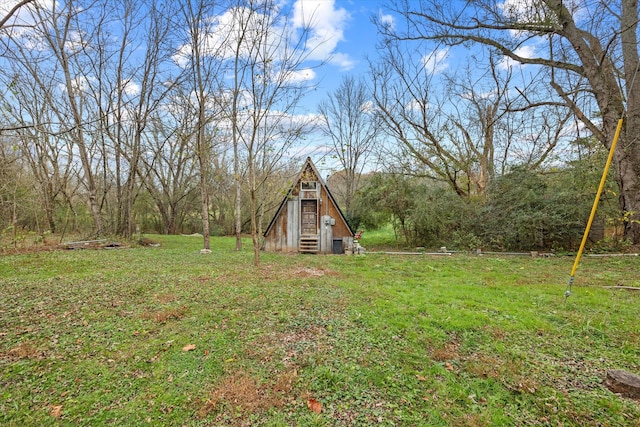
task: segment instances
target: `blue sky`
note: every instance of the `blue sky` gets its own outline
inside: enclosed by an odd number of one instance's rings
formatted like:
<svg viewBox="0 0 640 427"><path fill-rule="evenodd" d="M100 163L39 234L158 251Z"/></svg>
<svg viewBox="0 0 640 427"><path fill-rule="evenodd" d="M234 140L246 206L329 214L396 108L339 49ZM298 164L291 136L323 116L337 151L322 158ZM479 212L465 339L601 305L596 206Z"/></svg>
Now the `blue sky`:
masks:
<svg viewBox="0 0 640 427"><path fill-rule="evenodd" d="M288 27L300 30L306 22L311 24L310 40L307 46L309 52L308 70L301 70L299 77L315 87L303 100L300 112L306 114L315 114L318 103L337 88L345 75L366 76L369 69L367 57L375 60L377 54L376 47L378 40L377 30L371 19L375 16L390 23L391 18L382 15L384 0L277 0L284 10L290 10ZM15 23L20 24L16 31L28 31L33 21L26 7L15 16ZM56 9L62 8L65 2L61 0L35 0L44 10L52 10L57 3ZM19 0L0 0L0 16L4 15ZM179 46L173 60L180 66L181 55L188 55L191 50L188 45ZM220 8L216 17L218 23L228 23L231 15L228 10ZM132 80L127 83L127 88L134 97L141 86L139 82ZM314 134L312 144L319 145L318 136ZM211 44L215 46L217 41L214 34ZM317 66L325 61L323 66Z"/></svg>
<svg viewBox="0 0 640 427"><path fill-rule="evenodd" d="M296 114L302 114L302 120L308 120L306 116L315 114L317 106L331 92L337 89L344 76L348 74L366 77L369 70L368 57L375 61L378 53L376 48L379 38L376 27L371 21L374 16L387 24L401 26L401 21L384 14L385 0L274 0L283 10L289 11L287 24L274 20L274 35L278 37L278 29L283 31L300 30L306 22L310 24L310 37L308 45L309 59L298 72L292 74L295 81L302 81L315 86L315 90L308 92ZM444 72L465 72L461 65L466 64L470 49L463 46L450 48L423 43L417 43L408 51L416 54L415 63L424 65L426 70L433 73L435 83ZM527 11L528 4L527 0L498 0L498 6L505 14L513 13L518 16ZM532 40L528 40L515 52L523 57L545 56L546 50ZM210 17L218 24L233 25L230 19L232 15L226 2L216 2L215 16ZM14 28L13 32L28 32L33 23L26 7L22 9L13 22L20 25ZM319 135L307 135L306 143L316 147L304 147L304 153L321 156L328 144L324 140L324 150L317 147L323 143ZM518 79L526 76L532 66L521 66L504 59L498 63L498 70L514 69ZM176 54L172 56L175 65L181 67L180 60L191 53L188 43L176 47ZM65 0L34 0L45 10L59 9L65 5ZM140 91L140 82L134 77L124 83L127 94L133 97ZM215 32L204 43L213 46L219 46L229 38L221 35L223 31ZM4 15L19 0L0 0L0 17ZM92 76L80 75L78 85L91 83ZM28 40L27 49L38 49L37 37ZM419 8L420 0L407 0L411 4ZM212 51L211 55L219 54L225 49ZM453 6L466 3L452 0ZM481 66L472 72L484 72ZM518 33L513 33L511 37L518 38ZM487 92L485 96L491 96L491 92ZM228 33L230 27L224 27ZM70 41L74 41L72 33ZM539 39L545 43L547 39ZM174 0L178 6L179 0ZM476 47L473 52L479 52ZM325 61L324 65L317 67Z"/></svg>
<svg viewBox="0 0 640 427"><path fill-rule="evenodd" d="M325 40L321 54L332 53L330 62L315 71L318 90L312 98L319 98L328 91L334 90L339 84L344 74L363 75L368 71L367 56L373 57L376 53L377 33L375 26L371 21L372 16L379 13L382 2L378 0L295 0L294 9L302 7L307 15L313 12L315 27ZM331 49L331 53L324 51Z"/></svg>

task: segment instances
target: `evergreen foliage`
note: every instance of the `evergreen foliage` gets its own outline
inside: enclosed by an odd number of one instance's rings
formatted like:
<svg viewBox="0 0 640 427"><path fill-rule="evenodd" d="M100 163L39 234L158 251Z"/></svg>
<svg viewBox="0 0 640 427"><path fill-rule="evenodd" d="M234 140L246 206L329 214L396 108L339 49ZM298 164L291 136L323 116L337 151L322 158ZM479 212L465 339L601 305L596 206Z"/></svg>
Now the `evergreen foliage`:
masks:
<svg viewBox="0 0 640 427"><path fill-rule="evenodd" d="M391 174L376 174L358 194L354 205L360 223L371 230L390 222L405 245L433 248L444 246L459 250L472 250L476 248L507 251L551 250L575 250L579 245L590 213L601 172L594 156L573 162L562 168L534 172L526 167L515 167L508 173L495 179L488 188L486 197L460 197L448 187L434 181ZM615 225L618 221L614 185L609 181L599 205L595 225L600 225L600 234L604 225Z"/></svg>

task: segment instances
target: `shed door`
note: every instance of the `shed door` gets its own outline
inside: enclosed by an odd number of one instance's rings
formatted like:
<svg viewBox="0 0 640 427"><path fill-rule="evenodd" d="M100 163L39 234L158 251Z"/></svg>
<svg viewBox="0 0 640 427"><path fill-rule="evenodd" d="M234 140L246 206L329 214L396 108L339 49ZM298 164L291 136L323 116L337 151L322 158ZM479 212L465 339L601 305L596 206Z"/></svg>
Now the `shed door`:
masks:
<svg viewBox="0 0 640 427"><path fill-rule="evenodd" d="M317 200L302 200L301 203L302 218L301 225L301 234L317 234Z"/></svg>

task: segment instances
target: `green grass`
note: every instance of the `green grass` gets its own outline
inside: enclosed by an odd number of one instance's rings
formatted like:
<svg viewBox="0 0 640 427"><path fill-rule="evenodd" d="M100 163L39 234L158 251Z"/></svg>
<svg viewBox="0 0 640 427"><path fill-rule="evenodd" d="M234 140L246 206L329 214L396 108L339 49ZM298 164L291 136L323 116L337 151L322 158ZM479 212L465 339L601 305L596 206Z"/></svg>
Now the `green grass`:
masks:
<svg viewBox="0 0 640 427"><path fill-rule="evenodd" d="M395 249L407 249L408 246L404 238L400 232L397 237L392 225L390 223L376 230L365 230L362 235L359 241L362 246L366 248L372 248L376 250Z"/></svg>
<svg viewBox="0 0 640 427"><path fill-rule="evenodd" d="M263 254L261 267L254 267L248 241L244 252L233 252L234 239L212 238L213 254L200 254L200 238L152 236L163 244L156 248L43 252L0 256L0 424L11 426L36 425L226 425L303 426L408 425L412 426L581 425L634 426L640 418L640 404L608 392L602 381L608 369L622 369L640 374L639 292L605 289L606 285L640 286L640 258L582 258L573 293L565 305L563 295L573 259L476 256L427 257L370 254L363 256L310 256ZM320 413L309 410L313 398L322 405Z"/></svg>

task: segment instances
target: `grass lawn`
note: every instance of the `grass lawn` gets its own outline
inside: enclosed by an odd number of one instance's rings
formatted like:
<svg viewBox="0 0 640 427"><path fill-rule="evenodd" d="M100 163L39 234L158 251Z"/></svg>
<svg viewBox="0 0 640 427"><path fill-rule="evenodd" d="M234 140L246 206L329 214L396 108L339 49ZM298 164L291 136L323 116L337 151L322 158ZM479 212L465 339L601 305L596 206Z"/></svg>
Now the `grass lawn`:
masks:
<svg viewBox="0 0 640 427"><path fill-rule="evenodd" d="M261 267L253 267L249 241L242 252L233 252L234 239L212 238L213 254L200 254L201 238L186 236L151 236L161 247L105 250L54 251L0 256L0 425L56 425L369 426L419 426L568 425L638 426L640 402L622 398L608 391L602 382L607 369L623 369L640 375L640 292L603 288L612 285L640 286L640 257L582 258L572 295L565 306L563 295L573 261L570 257L540 258L481 256L404 256L373 254L361 256L312 256L263 254Z"/></svg>

